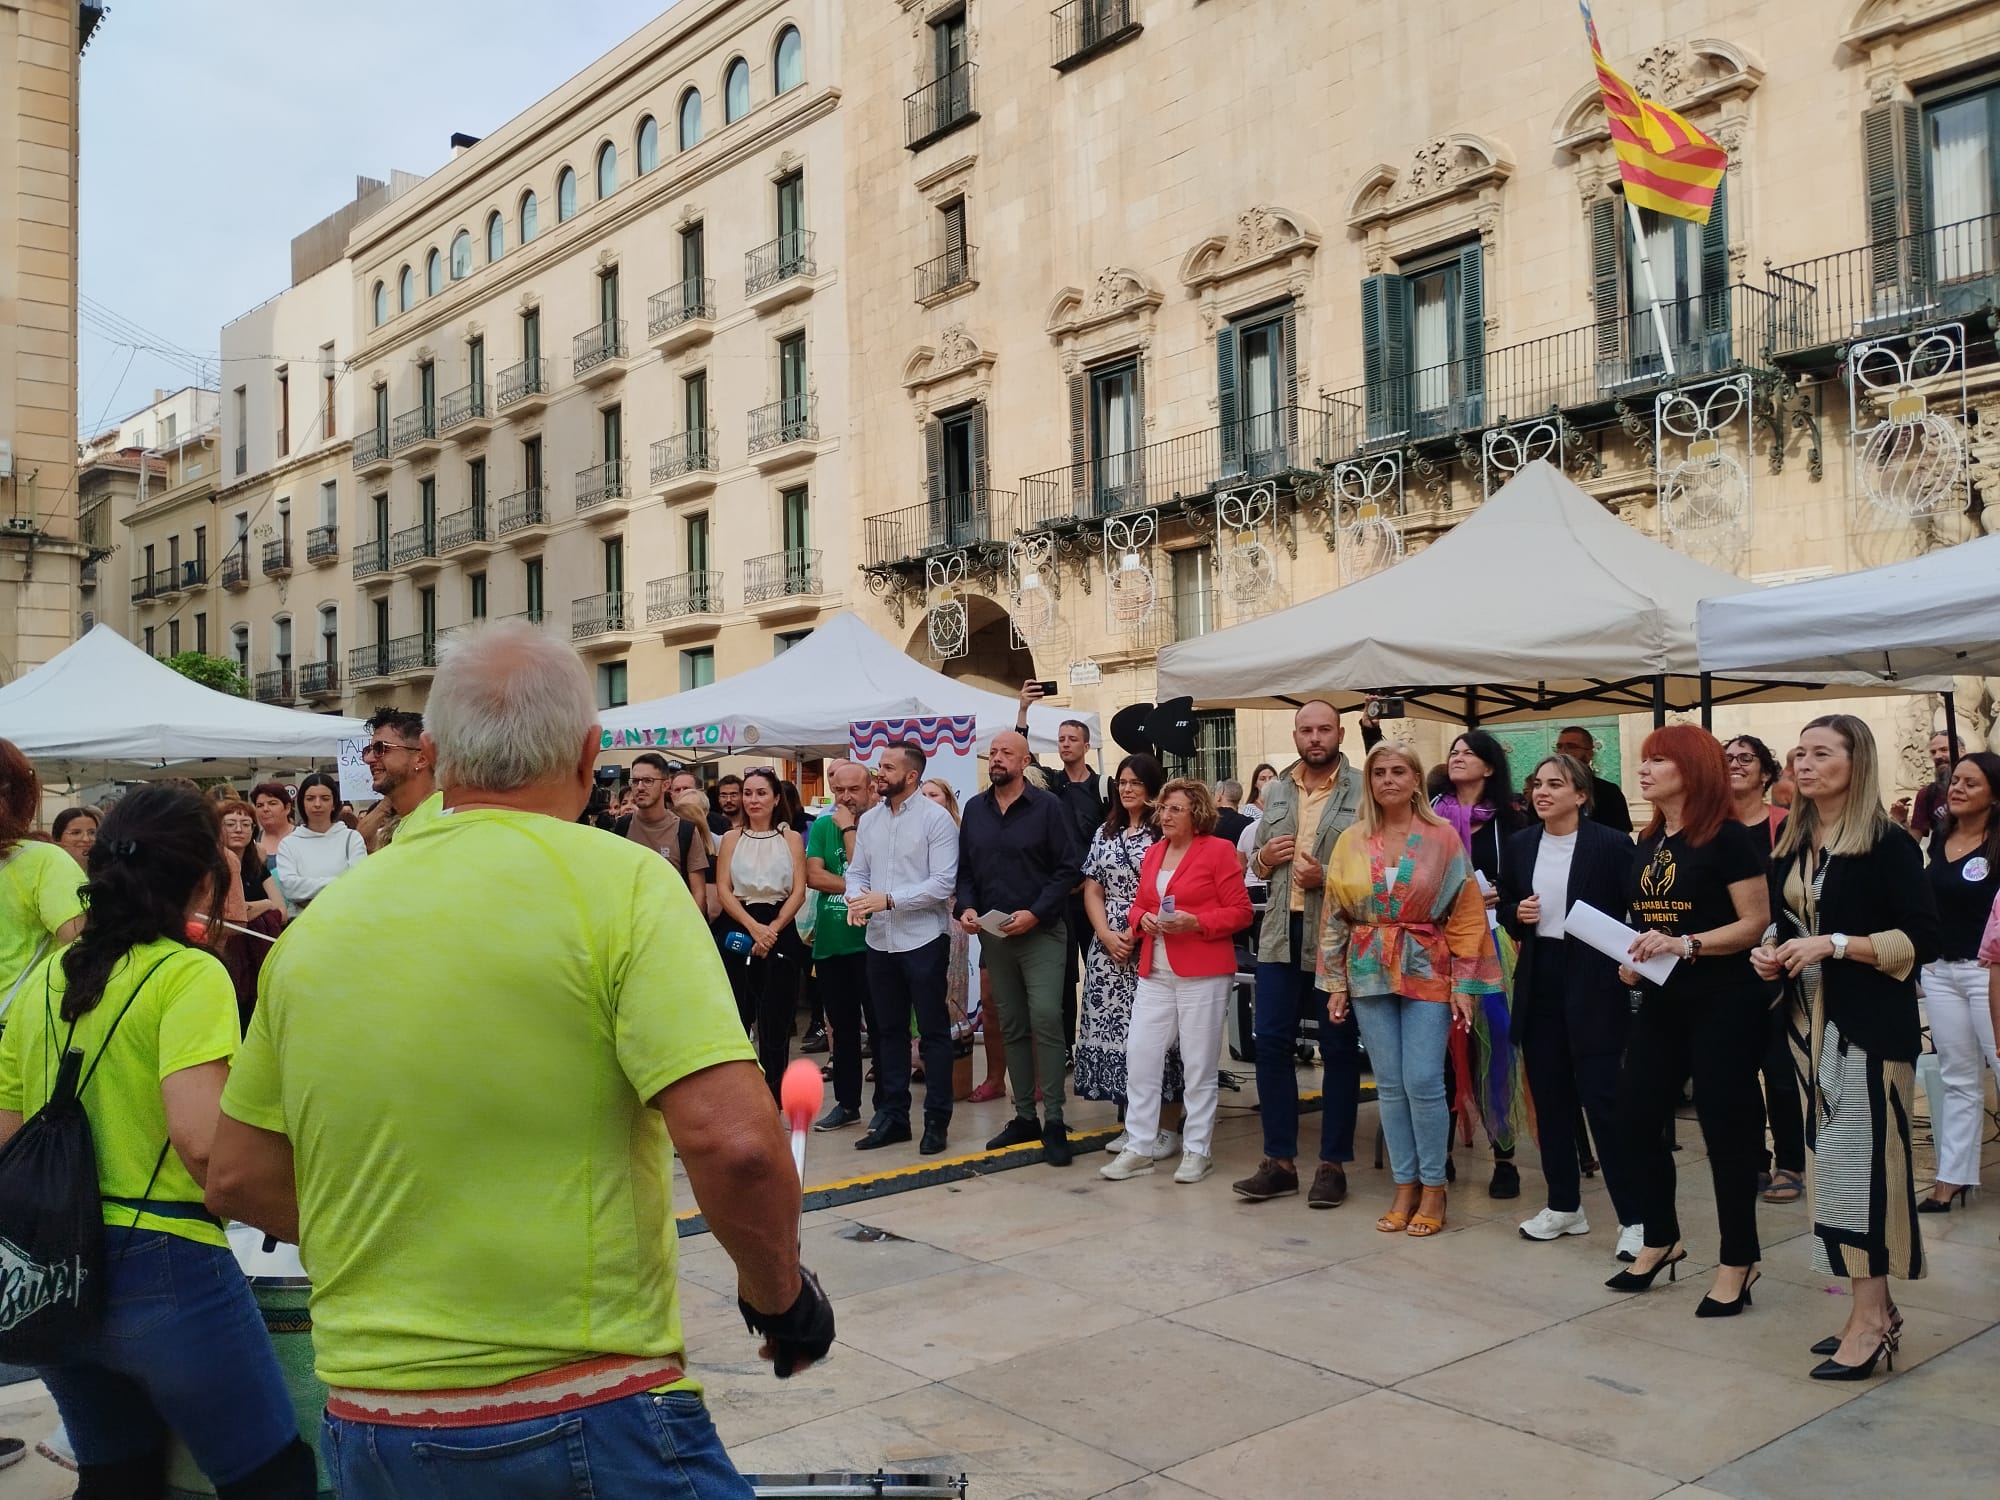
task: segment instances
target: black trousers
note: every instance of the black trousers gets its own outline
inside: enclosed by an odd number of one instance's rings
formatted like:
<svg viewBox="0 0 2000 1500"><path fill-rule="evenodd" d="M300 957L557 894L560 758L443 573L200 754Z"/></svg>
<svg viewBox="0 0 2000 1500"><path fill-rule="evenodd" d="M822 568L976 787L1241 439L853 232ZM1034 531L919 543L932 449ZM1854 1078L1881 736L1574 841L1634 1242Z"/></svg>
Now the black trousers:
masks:
<svg viewBox="0 0 2000 1500"><path fill-rule="evenodd" d="M1804 1175L1806 1156L1803 1095L1791 1049L1786 1004L1774 1004L1767 1013L1768 1032L1761 1064L1766 1119L1769 1131L1770 1149L1761 1153L1760 1160L1766 1170L1784 1169Z"/></svg>
<svg viewBox="0 0 2000 1500"><path fill-rule="evenodd" d="M737 1002L739 1017L748 1032L755 1032L759 1061L774 1099L780 1099L783 1074L787 1066L806 956L796 928L787 922L768 956L750 959L723 949L721 956ZM781 908L775 903L745 903L745 908L756 921L768 925L774 923ZM742 930L726 918L718 930L722 933Z"/></svg>
<svg viewBox="0 0 2000 1500"><path fill-rule="evenodd" d="M948 1123L953 1113L953 1063L950 1016L947 997L950 939L948 932L916 949L898 953L871 948L868 953L868 979L874 1007L875 1064L879 1087L875 1120L909 1123L912 1104L908 1039L913 1014L918 1032L918 1048L925 1074L925 1122Z"/></svg>
<svg viewBox="0 0 2000 1500"><path fill-rule="evenodd" d="M1758 1160L1762 1144L1762 1101L1756 1079L1767 1036L1764 997L1757 987L1738 984L1709 988L1690 986L1670 996L1650 990L1633 1020L1617 1096L1618 1139L1629 1160L1648 1248L1668 1248L1681 1238L1675 1201L1676 1173L1666 1130L1691 1078L1696 1112L1705 1143L1717 1210L1722 1264L1743 1267L1760 1259L1756 1212Z"/></svg>
<svg viewBox="0 0 2000 1500"><path fill-rule="evenodd" d="M1523 1048L1525 1071L1534 1102L1541 1163L1547 1186L1549 1208L1572 1213L1581 1207L1579 1116L1587 1117L1598 1144L1600 1169L1620 1225L1642 1223L1642 1208L1615 1124L1621 1059L1618 1053L1578 1054L1571 1036L1564 990L1565 941L1536 939L1531 993L1516 993L1516 1006L1527 1005Z"/></svg>
<svg viewBox="0 0 2000 1500"><path fill-rule="evenodd" d="M1068 933L1062 1000L1065 1046L1073 1053L1079 1024L1080 980L1084 973L1088 950L1095 933L1082 897L1073 895L1065 909L1065 919Z"/></svg>
<svg viewBox="0 0 2000 1500"><path fill-rule="evenodd" d="M856 953L816 957L817 990L823 1007L831 1045L835 1102L847 1108L859 1111L863 1076L863 1024L871 1035L876 1034L868 972L868 954L866 948ZM885 1094L878 1068L873 1102L879 1114Z"/></svg>

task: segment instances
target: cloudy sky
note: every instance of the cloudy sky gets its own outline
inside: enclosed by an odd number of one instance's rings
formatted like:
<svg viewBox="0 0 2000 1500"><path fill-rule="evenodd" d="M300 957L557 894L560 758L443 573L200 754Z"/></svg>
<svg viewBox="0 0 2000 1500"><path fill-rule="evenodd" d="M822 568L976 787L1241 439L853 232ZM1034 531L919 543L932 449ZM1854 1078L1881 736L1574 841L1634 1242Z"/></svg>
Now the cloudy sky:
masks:
<svg viewBox="0 0 2000 1500"><path fill-rule="evenodd" d="M392 168L427 174L448 159L452 131L483 136L570 78L664 10L672 0L337 0L118 0L82 61L79 420L86 435L151 400L154 389L190 384L202 359L213 385L220 326L288 285L290 238L350 200L356 174L386 178Z"/></svg>

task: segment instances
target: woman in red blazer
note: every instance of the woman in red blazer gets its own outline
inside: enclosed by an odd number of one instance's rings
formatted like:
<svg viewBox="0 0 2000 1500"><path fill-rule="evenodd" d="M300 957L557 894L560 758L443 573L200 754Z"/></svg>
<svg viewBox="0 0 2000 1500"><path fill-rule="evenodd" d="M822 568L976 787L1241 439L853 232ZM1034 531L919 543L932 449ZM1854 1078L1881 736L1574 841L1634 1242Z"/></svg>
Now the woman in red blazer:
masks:
<svg viewBox="0 0 2000 1500"><path fill-rule="evenodd" d="M1211 1170L1213 1124L1217 1106L1217 1074L1228 1000L1236 967L1233 935L1251 923L1252 911L1237 850L1214 833L1218 814L1208 787L1193 779L1175 779L1164 785L1156 805L1162 836L1146 854L1128 923L1137 940L1138 983L1127 1040L1127 1147L1100 1175L1114 1181L1152 1172L1167 1050L1179 1038L1186 1079L1183 1155L1174 1176L1177 1183L1199 1183Z"/></svg>

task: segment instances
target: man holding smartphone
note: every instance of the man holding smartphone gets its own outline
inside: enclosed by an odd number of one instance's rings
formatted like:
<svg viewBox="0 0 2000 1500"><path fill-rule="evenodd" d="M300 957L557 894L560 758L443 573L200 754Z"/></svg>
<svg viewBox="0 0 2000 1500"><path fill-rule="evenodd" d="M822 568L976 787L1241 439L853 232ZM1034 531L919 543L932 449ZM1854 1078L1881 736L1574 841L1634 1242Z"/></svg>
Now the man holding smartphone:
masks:
<svg viewBox="0 0 2000 1500"><path fill-rule="evenodd" d="M1057 737L1059 768L1052 772L1031 755L1032 763L1065 806L1075 824L1080 847L1087 850L1095 830L1104 823L1109 807L1109 794L1102 776L1088 763L1091 747L1089 727L1079 719L1066 719L1059 726ZM1079 880L1065 907L1065 926L1067 934L1062 999L1066 1059L1074 1051L1079 1015L1079 983L1093 932ZM1029 705L1054 694L1060 685L1051 680L1025 682L1020 695L1016 731L1026 740Z"/></svg>

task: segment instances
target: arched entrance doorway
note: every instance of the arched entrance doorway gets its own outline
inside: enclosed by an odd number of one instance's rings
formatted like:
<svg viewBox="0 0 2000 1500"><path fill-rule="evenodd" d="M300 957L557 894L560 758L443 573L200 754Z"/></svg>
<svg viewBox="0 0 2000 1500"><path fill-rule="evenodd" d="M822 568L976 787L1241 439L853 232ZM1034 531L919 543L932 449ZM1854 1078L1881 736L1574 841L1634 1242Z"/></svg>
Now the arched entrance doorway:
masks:
<svg viewBox="0 0 2000 1500"><path fill-rule="evenodd" d="M931 658L926 623L919 618L904 648L908 654L946 675L1010 697L1018 693L1022 683L1037 676L1032 652L1015 644L1009 614L998 602L984 596L968 592L962 595L967 612L968 644L966 654L940 662Z"/></svg>

